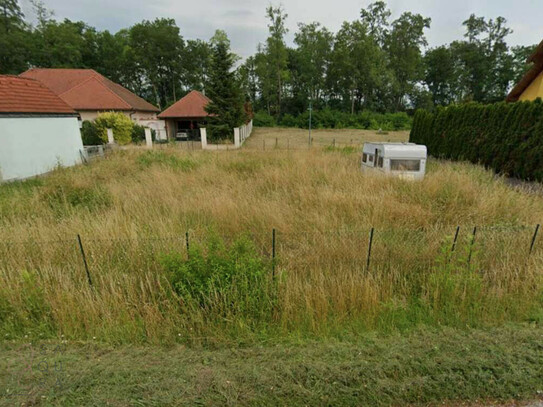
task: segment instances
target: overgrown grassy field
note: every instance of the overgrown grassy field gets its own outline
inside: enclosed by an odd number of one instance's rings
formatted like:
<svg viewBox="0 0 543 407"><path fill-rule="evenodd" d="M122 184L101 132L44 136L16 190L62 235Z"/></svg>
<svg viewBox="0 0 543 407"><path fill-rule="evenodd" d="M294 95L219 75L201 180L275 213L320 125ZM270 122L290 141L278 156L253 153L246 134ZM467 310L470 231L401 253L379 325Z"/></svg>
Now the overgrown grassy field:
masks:
<svg viewBox="0 0 543 407"><path fill-rule="evenodd" d="M420 325L463 327L497 326L506 322L542 321L542 248L538 241L528 255L535 225L543 218L543 203L540 198L514 190L489 172L475 166L431 161L425 181L416 183L362 174L359 169L359 154L349 149L314 148L307 151L254 151L249 147L237 152L187 152L174 149L120 151L92 165L58 170L44 178L0 186L0 327L3 337L14 338L26 335L84 340L95 338L108 343L244 343L273 338L342 337L369 331L407 330ZM92 283L90 287L76 236L81 235ZM369 231L375 228L370 264L368 268ZM276 229L276 260L272 260L272 231ZM458 225L462 226L454 252L452 238ZM267 130L257 130L254 141L265 135ZM474 225L479 227L475 239L471 236Z"/></svg>
<svg viewBox="0 0 543 407"><path fill-rule="evenodd" d="M317 131L312 149L303 144L307 133L301 130L258 129L241 151L192 151L173 145L151 151L136 148L117 152L90 165L57 170L45 177L0 186L0 361L0 405L165 405L377 405L436 404L446 400L533 399L541 389L541 326L543 320L542 241L532 241L536 224L543 218L543 202L539 196L513 189L492 173L471 164L430 161L424 182L409 182L361 173L357 143L369 140L405 140L406 134L379 135L361 131ZM34 372L13 383L13 370L28 365L28 342L35 350L66 343L64 388L37 379L38 358L33 361ZM14 389L29 389L29 393L13 398ZM375 229L369 257L370 230ZM262 140L275 140L262 150ZM85 251L86 269L77 235ZM275 259L271 235L275 228Z"/></svg>

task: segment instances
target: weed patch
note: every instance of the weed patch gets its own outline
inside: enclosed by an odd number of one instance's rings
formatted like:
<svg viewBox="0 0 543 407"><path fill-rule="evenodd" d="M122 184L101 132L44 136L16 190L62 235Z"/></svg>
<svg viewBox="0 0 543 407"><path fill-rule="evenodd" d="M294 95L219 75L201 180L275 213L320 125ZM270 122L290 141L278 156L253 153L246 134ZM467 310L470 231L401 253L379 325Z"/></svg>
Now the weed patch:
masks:
<svg viewBox="0 0 543 407"><path fill-rule="evenodd" d="M221 317L234 316L259 320L269 320L274 308L276 295L273 282L271 278L271 265L269 261L257 253L254 245L248 238L240 238L227 247L221 239L211 238L206 247L197 246L191 249L187 259L183 254L171 253L162 256L161 263L176 293L189 305L200 307L209 316L217 316Z"/></svg>
<svg viewBox="0 0 543 407"><path fill-rule="evenodd" d="M54 181L45 187L42 192L42 198L55 213L60 216L64 216L72 209L77 209L81 208L90 211L96 211L106 209L112 205L112 198L108 191L103 187L98 185L80 185L67 182L58 182Z"/></svg>

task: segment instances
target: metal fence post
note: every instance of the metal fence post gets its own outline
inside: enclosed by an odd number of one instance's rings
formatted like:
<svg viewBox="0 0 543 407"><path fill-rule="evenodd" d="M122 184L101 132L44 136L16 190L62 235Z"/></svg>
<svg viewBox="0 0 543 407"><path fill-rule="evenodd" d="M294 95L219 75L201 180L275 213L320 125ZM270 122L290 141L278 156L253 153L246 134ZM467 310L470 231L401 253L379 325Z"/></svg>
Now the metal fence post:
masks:
<svg viewBox="0 0 543 407"><path fill-rule="evenodd" d="M79 246L84 264L88 280L89 286L91 286L92 288L93 285L89 269L85 253L80 235L79 234L77 235Z"/></svg>
<svg viewBox="0 0 543 407"><path fill-rule="evenodd" d="M188 230L185 234L186 242L187 258L191 257L190 256L190 252L189 239L189 233Z"/></svg>
<svg viewBox="0 0 543 407"><path fill-rule="evenodd" d="M459 235L460 230L460 226L457 226L454 237L452 245L450 254L448 260L449 264L455 251Z"/></svg>
<svg viewBox="0 0 543 407"><path fill-rule="evenodd" d="M373 240L374 236L374 228L372 227L370 232L370 236L368 250L367 261L366 270L368 271L370 267L371 256Z"/></svg>
<svg viewBox="0 0 543 407"><path fill-rule="evenodd" d="M451 254L452 253L455 251L457 242L459 236L460 226L457 226L455 233L451 250Z"/></svg>
<svg viewBox="0 0 543 407"><path fill-rule="evenodd" d="M273 228L272 233L272 276L275 280L276 261L276 230L277 229Z"/></svg>
<svg viewBox="0 0 543 407"><path fill-rule="evenodd" d="M540 224L537 224L534 234L532 238L530 247L529 254L532 254L535 244L538 234L539 231L541 226Z"/></svg>
<svg viewBox="0 0 543 407"><path fill-rule="evenodd" d="M477 230L477 229L476 225L473 230L472 240L471 241L469 253L468 260L468 265L470 265L472 256L472 250L475 243Z"/></svg>

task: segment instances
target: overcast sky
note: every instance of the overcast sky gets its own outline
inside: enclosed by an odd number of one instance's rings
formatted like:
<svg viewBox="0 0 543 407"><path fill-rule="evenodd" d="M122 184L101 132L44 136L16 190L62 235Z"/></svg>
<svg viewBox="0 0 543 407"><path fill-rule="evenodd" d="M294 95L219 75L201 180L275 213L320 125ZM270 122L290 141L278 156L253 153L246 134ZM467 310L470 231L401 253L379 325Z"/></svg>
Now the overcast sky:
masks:
<svg viewBox="0 0 543 407"><path fill-rule="evenodd" d="M245 58L254 53L259 42L263 42L267 36L267 22L265 16L265 8L270 4L282 4L288 15L287 25L290 31L287 38L290 44L299 22L309 23L317 20L335 33L343 21L351 21L358 18L360 9L370 4L373 0L284 0L280 2L265 0L44 0L47 7L53 10L57 19L68 18L74 20L82 20L101 30L107 29L113 32L130 26L144 19L151 20L158 17L175 18L184 38L208 40L217 28L225 30L230 38L234 52ZM431 29L426 32L430 46L440 45L461 38L463 34L462 22L472 13L489 18L504 16L514 32L509 38L509 43L513 45L529 45L539 43L543 38L543 0L389 0L388 4L394 18L409 10L432 18ZM28 0L22 0L23 8L27 15L32 15Z"/></svg>

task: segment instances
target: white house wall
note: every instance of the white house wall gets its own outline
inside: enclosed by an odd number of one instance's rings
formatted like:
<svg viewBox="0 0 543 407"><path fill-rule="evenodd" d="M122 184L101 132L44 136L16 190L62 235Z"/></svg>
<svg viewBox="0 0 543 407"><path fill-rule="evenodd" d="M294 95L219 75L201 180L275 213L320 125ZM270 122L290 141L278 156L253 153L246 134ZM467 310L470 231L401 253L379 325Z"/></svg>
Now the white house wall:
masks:
<svg viewBox="0 0 543 407"><path fill-rule="evenodd" d="M70 166L81 163L81 152L83 148L77 117L24 117L0 117L0 181L22 179L48 172L59 165Z"/></svg>

